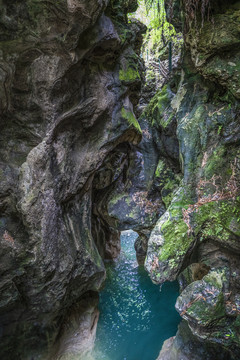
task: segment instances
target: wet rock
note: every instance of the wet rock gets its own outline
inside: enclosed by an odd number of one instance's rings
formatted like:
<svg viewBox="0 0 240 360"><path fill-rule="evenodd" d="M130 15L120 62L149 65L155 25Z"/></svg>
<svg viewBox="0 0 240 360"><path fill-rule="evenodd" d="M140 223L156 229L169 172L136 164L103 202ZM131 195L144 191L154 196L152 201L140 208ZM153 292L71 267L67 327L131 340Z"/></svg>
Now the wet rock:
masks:
<svg viewBox="0 0 240 360"><path fill-rule="evenodd" d="M181 291L183 291L185 288L187 286L194 281L201 280L202 280L203 277L208 274L209 270L211 269L210 266L209 266L204 263L193 263L187 267L179 276L178 279L178 283L179 281Z"/></svg>
<svg viewBox="0 0 240 360"><path fill-rule="evenodd" d="M106 1L59 1L55 4L29 0L25 2L3 2L0 23L0 79L2 84L0 92L1 153L0 160L0 256L1 260L0 307L0 353L2 359L46 359L57 338L59 330L75 303L81 302L86 293L98 291L105 278L104 257L116 257L119 251L119 233L116 227L101 223L97 229L93 220L93 210L96 200L94 192L112 184L123 170L125 165L112 178L105 160L109 158L113 168L124 162L125 151L118 162L114 156L119 145L125 143L129 147L138 144L142 137L140 127L134 114L134 108L140 95L141 81L141 62L134 50L139 51L142 28L135 23L135 34L125 20L126 12L134 10L131 2L124 10L116 0L116 10ZM95 236L98 230L104 237Z"/></svg>
<svg viewBox="0 0 240 360"><path fill-rule="evenodd" d="M169 339L164 342L163 347L161 351L157 360L195 360L203 360L201 359L213 360L217 359L221 360L225 360L232 359L231 352L224 350L220 350L218 345L211 344L206 341L200 341L193 335L186 322L182 321L179 326L176 336Z"/></svg>
<svg viewBox="0 0 240 360"><path fill-rule="evenodd" d="M138 233L139 235L134 244L134 246L136 253L137 260L139 265L144 265L145 260L147 252L148 242L150 234L150 231L145 229L144 228L141 232L139 231Z"/></svg>
<svg viewBox="0 0 240 360"><path fill-rule="evenodd" d="M224 268L211 269L208 274L204 276L202 280L198 280L193 282L185 288L177 300L176 308L183 318L187 320L191 330L199 338L206 339L215 343L220 343L227 349L236 350L232 352L237 354L237 349L239 345L239 338L237 329L239 315L237 305L233 300L231 296L232 292L230 290L230 273L229 268L225 266Z"/></svg>
<svg viewBox="0 0 240 360"><path fill-rule="evenodd" d="M185 39L185 54L183 58L181 74L175 73L170 84L175 84L169 97L162 91L160 101L154 103L155 111L158 115L161 132L171 118L172 126L176 125L176 136L179 146L178 157L174 155L169 141L161 140L159 150L170 168L167 174L168 179L171 173L176 174L178 158L183 178L178 182L174 181L173 192L166 202L166 211L157 222L150 235L145 266L154 282L159 283L179 277L182 291L177 303L177 307L183 318L187 320L195 339L201 343L201 347L211 354L210 359L216 359L210 349L219 347L224 354L228 354L225 358L237 359L239 355L239 333L237 329L239 318L238 310L239 278L238 266L240 253L238 220L240 213L239 194L240 190L239 175L239 143L237 135L239 126L239 107L238 84L239 70L236 64L236 57L238 57L239 25L238 9L231 2L227 4L221 1L209 2L210 16L208 20L206 7L200 8L200 2L192 13L188 2L181 5L186 20ZM172 346L171 357L177 358L175 345L177 340L172 340L166 346ZM193 359L195 354L186 354L181 350L177 355ZM154 112L149 114L154 121ZM163 186L162 194L165 194Z"/></svg>
<svg viewBox="0 0 240 360"><path fill-rule="evenodd" d="M56 350L50 355L49 359L53 360L82 359L82 360L86 359L88 355L91 351L94 345L95 338L99 313L97 309L98 299L98 294L88 293L76 304L71 308L63 322L56 343Z"/></svg>
<svg viewBox="0 0 240 360"><path fill-rule="evenodd" d="M239 52L235 50L239 48L239 8L230 7L223 13L213 15L211 21L205 21L203 25L202 29L199 33L196 27L192 26L191 30L188 33L186 41L191 50L191 57L197 69L202 73L204 77L217 82L222 86L228 89L233 95L239 99L240 94L239 89L239 69L237 64L237 60L239 57ZM226 26L222 26L223 22Z"/></svg>

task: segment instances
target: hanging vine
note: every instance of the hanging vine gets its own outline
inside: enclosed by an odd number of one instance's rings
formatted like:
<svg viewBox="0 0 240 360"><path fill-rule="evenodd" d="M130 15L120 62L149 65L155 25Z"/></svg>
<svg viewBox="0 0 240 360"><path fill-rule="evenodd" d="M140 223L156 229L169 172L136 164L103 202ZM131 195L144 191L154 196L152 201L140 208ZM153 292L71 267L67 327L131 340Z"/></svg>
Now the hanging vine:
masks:
<svg viewBox="0 0 240 360"><path fill-rule="evenodd" d="M195 27L197 25L198 15L198 13L201 17L201 26L203 26L205 20L209 20L210 18L211 4L211 0L183 0L183 4L185 8L186 19L186 23L188 24L194 22Z"/></svg>

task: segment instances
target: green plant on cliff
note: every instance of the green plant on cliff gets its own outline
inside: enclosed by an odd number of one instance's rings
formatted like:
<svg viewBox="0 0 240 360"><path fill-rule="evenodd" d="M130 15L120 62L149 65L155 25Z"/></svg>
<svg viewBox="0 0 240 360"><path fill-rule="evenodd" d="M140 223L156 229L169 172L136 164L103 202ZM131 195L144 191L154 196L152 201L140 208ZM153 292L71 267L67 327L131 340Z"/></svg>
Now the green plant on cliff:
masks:
<svg viewBox="0 0 240 360"><path fill-rule="evenodd" d="M149 20L149 28L146 37L148 48L150 52L156 52L158 56L161 54L170 41L174 41L174 37L176 36L176 32L172 24L167 21L165 9L163 0L145 0L146 7L148 15L150 15ZM146 43L145 46L146 48Z"/></svg>
<svg viewBox="0 0 240 360"><path fill-rule="evenodd" d="M148 29L145 35L144 39L143 52L143 56L146 57L148 53L154 55L154 57L158 57L163 54L165 49L170 41L172 41L175 47L181 46L182 42L179 36L177 36L176 32L172 24L167 21L164 3L164 0L138 0L138 9L136 13L130 14L130 18L133 17L138 19L142 22L147 25Z"/></svg>
<svg viewBox="0 0 240 360"><path fill-rule="evenodd" d="M192 231L191 222L191 217L193 213L198 214L199 222L204 222L203 219L200 221L200 217L204 216L205 210L206 206L216 203L220 203L220 207L219 211L215 215L214 210L205 212L209 218L209 213L212 213L212 217L215 221L215 223L217 219L216 227L211 224L211 227L204 231L205 235L216 235L220 234L223 230L223 224L228 221L229 214L229 210L228 205L223 201L233 201L230 207L230 216L233 220L233 213L236 213L237 217L239 214L239 207L238 202L240 190L237 169L237 156L231 166L231 174L228 180L221 184L222 177L219 175L213 175L212 178L208 180L204 179L200 179L197 188L198 201L194 204L188 205L188 207L182 209L183 218L188 227L188 231L189 235ZM214 189L209 194L208 188ZM223 218L221 218L221 214L223 214Z"/></svg>

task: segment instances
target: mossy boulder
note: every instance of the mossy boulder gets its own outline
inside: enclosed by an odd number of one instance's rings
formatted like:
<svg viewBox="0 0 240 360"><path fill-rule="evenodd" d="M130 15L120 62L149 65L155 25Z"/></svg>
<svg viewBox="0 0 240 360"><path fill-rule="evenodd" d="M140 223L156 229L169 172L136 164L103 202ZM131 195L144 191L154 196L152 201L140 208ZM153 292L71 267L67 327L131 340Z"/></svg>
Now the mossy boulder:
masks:
<svg viewBox="0 0 240 360"><path fill-rule="evenodd" d="M229 300L231 293L229 293L230 279L230 272L228 267L221 267L223 268L212 269L200 280L194 281L183 290L176 303L176 308L183 318L187 320L192 332L200 338L213 342L218 342L227 349L235 348L239 346L239 337L237 327L239 319L238 312L232 313L232 316L227 315L227 308L231 302L231 307L237 307L235 303Z"/></svg>
<svg viewBox="0 0 240 360"><path fill-rule="evenodd" d="M181 208L178 204L174 205L170 205L167 212L159 219L152 232L149 239L147 256L145 266L153 281L158 283L162 283L168 280L172 281L177 277L186 253L194 239L188 232L188 225L184 222ZM178 198L179 194L177 194L174 199Z"/></svg>

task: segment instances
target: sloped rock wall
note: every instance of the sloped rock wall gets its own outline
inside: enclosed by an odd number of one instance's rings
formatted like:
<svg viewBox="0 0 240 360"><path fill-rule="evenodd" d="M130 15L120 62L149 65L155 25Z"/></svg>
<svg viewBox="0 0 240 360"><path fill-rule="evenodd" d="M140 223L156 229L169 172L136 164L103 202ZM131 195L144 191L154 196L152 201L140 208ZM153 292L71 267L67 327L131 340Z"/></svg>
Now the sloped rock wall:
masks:
<svg viewBox="0 0 240 360"><path fill-rule="evenodd" d="M135 145L142 139L141 131L134 114L134 107L137 103L141 84L141 64L137 54L141 41L142 27L136 23L129 26L126 22L126 13L136 7L137 2L123 2L63 0L57 2L30 0L26 1L1 1L0 36L0 79L1 83L0 104L1 111L0 158L0 255L1 259L0 270L1 277L0 288L0 359L46 359L57 337L61 325L72 312L71 307L81 301L82 297L98 291L105 277L105 271L102 259L107 254L111 257L116 256L119 248L119 232L107 224L104 229L106 237L94 238L92 217L95 189L101 188L101 183L97 179L108 157L113 157L122 144ZM127 156L124 148L121 157Z"/></svg>
<svg viewBox="0 0 240 360"><path fill-rule="evenodd" d="M209 18L202 11L201 2L194 3L183 1L181 7L185 15L185 49L181 72L174 75L168 86L168 91L173 93L171 101L164 102L164 88L159 96L157 110L160 112L160 126L169 119L176 119L176 133L179 144L179 156L183 178L173 194L173 198L169 204L167 210L158 221L150 236L145 266L155 283L177 279L180 273L182 291L175 307L187 322L194 337L192 343L198 343L204 354L208 354L209 359L223 358L230 359L238 359L240 351L239 320L239 282L240 234L239 229L240 208L239 197L240 193L239 132L239 114L238 78L239 48L238 44L239 20L238 2L232 2L227 5L220 1L210 2ZM159 359L195 358L189 340L182 329L175 339L166 343ZM199 268L207 268L208 272L201 277L190 276L192 264L198 264ZM187 352L182 350L180 344L186 344ZM157 119L153 112L150 117ZM210 352L211 344L214 351ZM177 92L174 90L178 83Z"/></svg>

